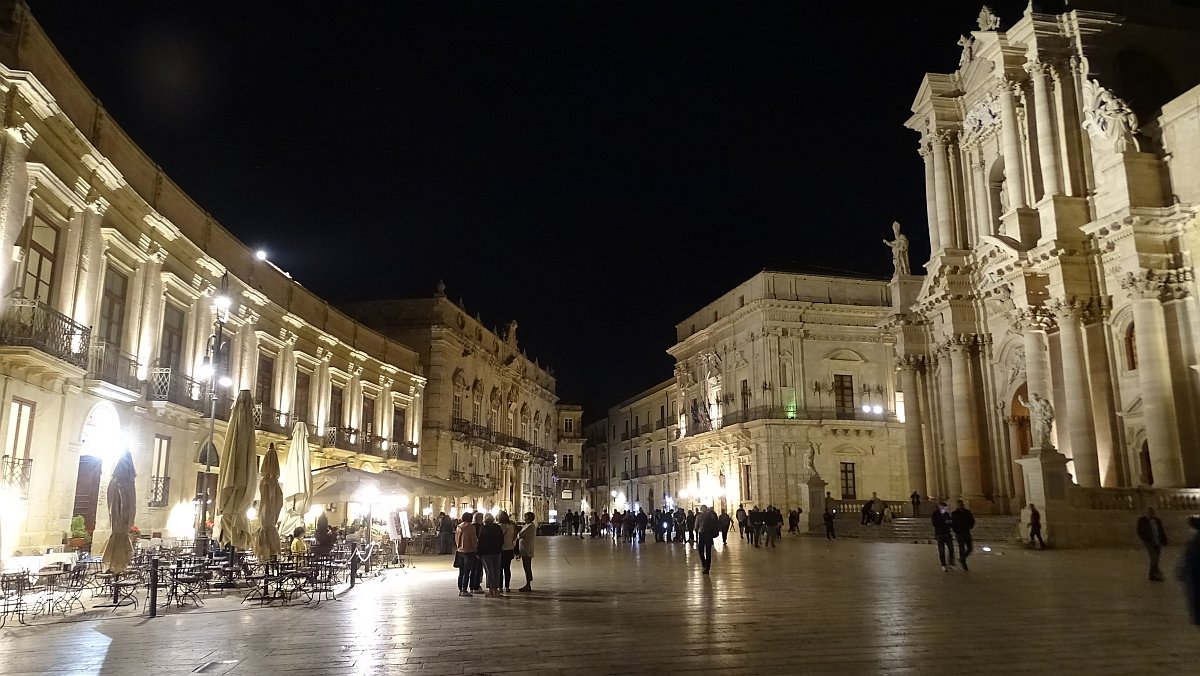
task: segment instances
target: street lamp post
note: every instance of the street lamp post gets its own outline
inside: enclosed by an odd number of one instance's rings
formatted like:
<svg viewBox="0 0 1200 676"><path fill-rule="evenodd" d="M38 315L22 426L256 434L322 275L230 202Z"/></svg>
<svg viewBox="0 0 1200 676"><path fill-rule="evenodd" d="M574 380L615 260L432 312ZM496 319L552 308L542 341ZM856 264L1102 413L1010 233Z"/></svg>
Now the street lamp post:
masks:
<svg viewBox="0 0 1200 676"><path fill-rule="evenodd" d="M209 505L209 485L211 474L212 453L216 452L215 439L215 425L218 387L228 387L231 382L220 356L226 347L223 334L224 326L228 319L232 302L228 294L228 275L224 274L221 279L219 291L213 300L212 306L215 311L214 331L210 337L199 375L200 379L207 382L207 392L210 402L210 435L208 441L210 448L203 449L205 468L205 482L200 497L201 505L200 520L197 526L195 544L197 553L207 553L210 533L208 527Z"/></svg>

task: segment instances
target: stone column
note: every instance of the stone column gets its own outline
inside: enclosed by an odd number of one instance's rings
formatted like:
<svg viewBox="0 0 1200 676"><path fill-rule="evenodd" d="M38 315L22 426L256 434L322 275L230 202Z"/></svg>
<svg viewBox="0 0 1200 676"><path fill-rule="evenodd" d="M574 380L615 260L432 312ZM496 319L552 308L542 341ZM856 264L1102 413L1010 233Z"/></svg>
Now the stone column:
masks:
<svg viewBox="0 0 1200 676"><path fill-rule="evenodd" d="M974 193L976 242L984 236L993 234L993 222L990 216L990 204L988 182L981 148L977 156L971 159L970 166L973 176L972 184Z"/></svg>
<svg viewBox="0 0 1200 676"><path fill-rule="evenodd" d="M922 418L916 381L916 370L919 365L919 357L905 356L899 362L901 373L901 384L905 393L905 437L909 490L914 490L923 496L928 494L928 486L926 479L925 453L922 441Z"/></svg>
<svg viewBox="0 0 1200 676"><path fill-rule="evenodd" d="M1141 391L1147 439L1155 487L1181 487L1185 485L1184 466L1181 454L1177 417L1172 384L1166 325L1162 304L1163 280L1152 271L1141 271L1129 275L1122 283L1133 303L1134 328L1138 360L1137 372Z"/></svg>
<svg viewBox="0 0 1200 676"><path fill-rule="evenodd" d="M949 133L941 132L934 136L932 147L937 214L938 236L941 248L953 248L958 246L955 234L955 227L953 211L953 200L950 169L947 156L949 141Z"/></svg>
<svg viewBox="0 0 1200 676"><path fill-rule="evenodd" d="M1019 461L1023 456L1022 448L1023 442L1022 419L1016 416L1011 416L1004 418L1008 430L1009 446L1009 456L1013 465L1013 495L1017 507L1023 507L1025 503L1025 484Z"/></svg>
<svg viewBox="0 0 1200 676"><path fill-rule="evenodd" d="M1058 322L1063 374L1063 383L1066 406L1067 433L1071 441L1075 479L1078 484L1085 487L1096 487L1100 485L1099 467L1096 446L1096 437L1084 350L1081 323L1083 307L1078 301L1067 299L1054 301L1049 308L1054 314Z"/></svg>
<svg viewBox="0 0 1200 676"><path fill-rule="evenodd" d="M942 425L942 457L945 470L944 495L940 496L949 499L962 494L962 486L959 462L957 430L955 419L958 412L954 402L955 393L953 367L952 361L944 345L938 356L938 391L937 395Z"/></svg>
<svg viewBox="0 0 1200 676"><path fill-rule="evenodd" d="M926 495L940 494L940 471L941 463L937 453L937 436L934 429L937 424L936 413L930 405L929 393L932 388L929 378L931 374L931 365L928 360L923 359L922 369L915 373L918 390L914 395L918 401L918 405L922 413L923 430L921 434L924 447L926 478Z"/></svg>
<svg viewBox="0 0 1200 676"><path fill-rule="evenodd" d="M1022 168L1023 162L1020 146L1020 140L1013 89L1017 85L1006 78L1002 83L999 95L1002 120L1002 150L1005 166L1005 189L1008 195L1008 206L1010 210L1027 206Z"/></svg>
<svg viewBox="0 0 1200 676"><path fill-rule="evenodd" d="M166 250L158 249L144 264L144 289L138 329L137 350L135 356L138 365L137 370L138 380L148 380L150 368L156 358L161 329L161 323L163 310L162 265L166 257Z"/></svg>
<svg viewBox="0 0 1200 676"><path fill-rule="evenodd" d="M352 365L350 369L351 375L344 397L344 418L348 426L361 432L365 429L365 423L362 419L362 401L363 395L361 381L362 366Z"/></svg>
<svg viewBox="0 0 1200 676"><path fill-rule="evenodd" d="M1045 311L1038 307L1029 307L1021 312L1018 325L1022 333L1025 356L1027 391L1028 396L1035 394L1047 399L1052 399L1052 391L1046 328L1048 321Z"/></svg>
<svg viewBox="0 0 1200 676"><path fill-rule="evenodd" d="M513 513L520 516L519 520L523 522L525 509L522 504L523 483L523 473L526 463L525 461L515 460L512 465L512 493Z"/></svg>
<svg viewBox="0 0 1200 676"><path fill-rule="evenodd" d="M98 283L102 276L105 263L104 254L105 244L100 232L100 222L109 205L104 199L97 199L87 206L82 213L79 254L77 259L78 271L78 278L75 286L72 309L68 314L77 322L86 326L92 326L94 314L98 310L100 289Z"/></svg>
<svg viewBox="0 0 1200 676"><path fill-rule="evenodd" d="M14 126L6 127L3 136L3 157L0 161L0 295L9 293L21 282L15 276L16 267L12 260L11 255L25 224L29 191L29 179L25 161L28 152L37 136L33 128L27 124L19 123Z"/></svg>
<svg viewBox="0 0 1200 676"><path fill-rule="evenodd" d="M936 180L931 144L923 141L919 153L923 158L925 170L925 190L927 213L927 219L931 248L931 255L935 255L942 247L939 225ZM807 382L800 378L797 382L802 383ZM798 378L803 374L797 373Z"/></svg>
<svg viewBox="0 0 1200 676"><path fill-rule="evenodd" d="M1032 61L1026 64L1026 69L1030 76L1033 85L1036 122L1037 145L1042 182L1042 199L1048 196L1062 194L1062 181L1049 88L1046 80L1049 73L1049 65L1039 61Z"/></svg>
<svg viewBox="0 0 1200 676"><path fill-rule="evenodd" d="M127 299L126 316L120 345L111 346L105 349L118 349L136 360L139 352L140 330L144 313L143 301L148 270L148 266L152 265L152 261L141 261L129 282L127 289ZM154 275L159 276L159 271L155 265Z"/></svg>
<svg viewBox="0 0 1200 676"><path fill-rule="evenodd" d="M966 502L979 501L982 497L982 479L978 432L978 419L974 382L970 361L971 353L975 343L975 336L966 335L953 338L949 344L949 349L952 372L952 389L957 453L962 497Z"/></svg>

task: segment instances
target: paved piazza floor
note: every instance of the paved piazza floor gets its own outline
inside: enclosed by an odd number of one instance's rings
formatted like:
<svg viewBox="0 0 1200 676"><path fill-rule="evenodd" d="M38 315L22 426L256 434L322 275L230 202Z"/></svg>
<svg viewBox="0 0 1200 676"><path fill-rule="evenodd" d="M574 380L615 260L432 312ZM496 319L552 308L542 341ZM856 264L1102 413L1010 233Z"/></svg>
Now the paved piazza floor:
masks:
<svg viewBox="0 0 1200 676"><path fill-rule="evenodd" d="M756 550L733 541L717 554L712 576L701 575L695 551L678 544L613 545L610 541L540 537L535 570L537 592L498 599L457 597L449 557L422 557L415 568L396 570L318 607L252 607L214 598L198 611L173 611L156 619L95 613L0 630L0 674L393 674L600 674L705 671L724 674L1103 674L1200 673L1200 628L1189 626L1178 583L1147 583L1140 550L977 552L969 573L940 571L933 546L790 537L776 550ZM1179 548L1169 549L1163 563L1174 567Z"/></svg>

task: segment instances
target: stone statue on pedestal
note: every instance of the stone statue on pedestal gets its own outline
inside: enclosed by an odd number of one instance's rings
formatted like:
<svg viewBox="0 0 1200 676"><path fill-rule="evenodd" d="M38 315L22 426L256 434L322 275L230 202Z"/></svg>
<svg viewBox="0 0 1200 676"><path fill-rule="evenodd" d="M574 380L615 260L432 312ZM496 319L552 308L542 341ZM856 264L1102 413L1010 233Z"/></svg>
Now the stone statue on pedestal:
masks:
<svg viewBox="0 0 1200 676"><path fill-rule="evenodd" d="M907 237L900 232L901 225L897 222L893 222L892 227L894 235L894 240L890 241L886 239L882 241L892 250L893 263L896 275L908 275L912 273L909 264L908 254L909 242Z"/></svg>
<svg viewBox="0 0 1200 676"><path fill-rule="evenodd" d="M803 469L810 477L814 476L818 476L818 472L815 466L815 460L816 448L813 442L809 441L804 453L803 464Z"/></svg>
<svg viewBox="0 0 1200 676"><path fill-rule="evenodd" d="M1030 413L1033 449L1050 449L1054 447L1051 438L1051 430L1055 416L1052 404L1046 399L1039 397L1037 393L1032 393L1029 402L1018 397L1018 401L1029 409Z"/></svg>

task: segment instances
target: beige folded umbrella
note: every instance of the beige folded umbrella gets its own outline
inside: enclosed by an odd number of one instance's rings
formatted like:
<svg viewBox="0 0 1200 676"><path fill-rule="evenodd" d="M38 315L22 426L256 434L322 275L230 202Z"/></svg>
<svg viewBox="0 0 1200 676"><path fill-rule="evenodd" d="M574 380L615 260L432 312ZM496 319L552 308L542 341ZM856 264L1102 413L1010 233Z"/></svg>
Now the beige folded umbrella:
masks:
<svg viewBox="0 0 1200 676"><path fill-rule="evenodd" d="M216 511L219 516L217 527L217 536L222 545L231 544L237 549L245 550L251 548L253 540L246 512L253 502L258 476L252 397L249 390L242 390L238 395L231 412L220 460Z"/></svg>
<svg viewBox="0 0 1200 676"><path fill-rule="evenodd" d="M260 560L268 560L279 556L281 552L280 537L277 525L279 514L283 505L283 494L279 479L280 470L277 451L273 442L264 457L259 484L259 517L261 525L255 537L254 550Z"/></svg>
<svg viewBox="0 0 1200 676"><path fill-rule="evenodd" d="M127 450L118 461L107 489L107 495L112 533L105 547L102 558L104 565L113 572L118 573L126 570L133 557L133 549L130 537L130 530L134 524L136 513L136 495L135 482L136 474L131 454Z"/></svg>
<svg viewBox="0 0 1200 676"><path fill-rule="evenodd" d="M304 519L309 507L313 486L313 478L311 470L311 456L308 443L308 431L304 422L298 421L294 427L281 477L282 488L285 508L280 518L280 532L290 534L296 526L304 526Z"/></svg>

